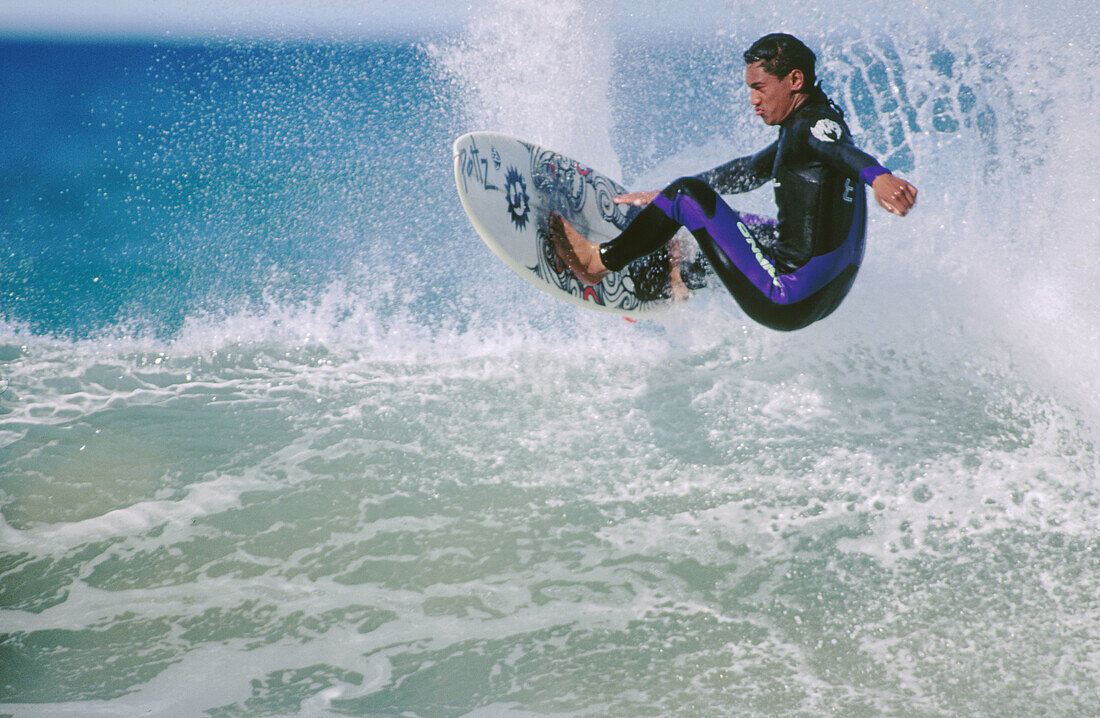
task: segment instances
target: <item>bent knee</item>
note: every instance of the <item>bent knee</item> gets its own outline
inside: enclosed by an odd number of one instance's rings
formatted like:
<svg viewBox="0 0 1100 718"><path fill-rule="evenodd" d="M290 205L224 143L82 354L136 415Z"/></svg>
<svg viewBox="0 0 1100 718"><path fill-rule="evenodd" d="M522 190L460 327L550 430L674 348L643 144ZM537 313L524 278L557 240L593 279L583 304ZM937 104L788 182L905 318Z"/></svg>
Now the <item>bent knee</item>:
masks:
<svg viewBox="0 0 1100 718"><path fill-rule="evenodd" d="M669 184L661 193L672 202L676 202L679 196L685 196L695 201L709 217L714 215L718 195L708 184L695 177L681 177Z"/></svg>

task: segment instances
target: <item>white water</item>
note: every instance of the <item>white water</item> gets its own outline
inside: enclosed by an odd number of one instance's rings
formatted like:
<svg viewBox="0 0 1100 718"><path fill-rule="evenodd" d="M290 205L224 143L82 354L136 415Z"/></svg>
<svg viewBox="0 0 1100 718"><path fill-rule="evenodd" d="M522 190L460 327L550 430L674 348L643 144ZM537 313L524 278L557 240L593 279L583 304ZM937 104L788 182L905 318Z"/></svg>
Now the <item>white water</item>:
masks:
<svg viewBox="0 0 1100 718"><path fill-rule="evenodd" d="M249 309L192 315L174 337L158 340L121 326L96 338L66 341L8 322L0 335L0 485L5 693L0 711L21 715L747 715L1094 715L1098 710L1098 591L1100 308L1093 97L1097 70L1094 9L1065 4L1046 9L1058 22L1037 27L1027 14L982 9L974 20L953 8L854 8L798 4L772 10L728 8L729 24L648 49L620 31L625 9L533 8L500 3L485 9L459 39L433 45L427 67L455 128L509 131L553 146L646 187L756 149L770 136L745 113L737 50L765 30L791 29L819 49L830 89L871 152L900 159L922 195L916 212L901 220L873 208L867 260L851 295L834 317L794 335L752 326L720 291L710 291L658 321L635 325L549 301L492 259L455 209L444 236L427 241L418 228L364 238L364 257L405 257L405 262L354 261L304 303L271 296ZM408 150L411 164L448 168L445 144ZM432 296L418 277L441 253L448 262ZM751 196L742 207L767 210L768 197ZM461 278L487 279L475 293Z"/></svg>

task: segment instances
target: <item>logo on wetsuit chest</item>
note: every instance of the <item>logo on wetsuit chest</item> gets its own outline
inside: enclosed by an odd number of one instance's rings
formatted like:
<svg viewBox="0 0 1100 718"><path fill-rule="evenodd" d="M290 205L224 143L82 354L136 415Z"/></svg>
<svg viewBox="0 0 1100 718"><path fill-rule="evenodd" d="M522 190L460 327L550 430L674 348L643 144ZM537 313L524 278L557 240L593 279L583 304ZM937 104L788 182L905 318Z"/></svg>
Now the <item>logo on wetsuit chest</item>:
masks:
<svg viewBox="0 0 1100 718"><path fill-rule="evenodd" d="M841 138L843 131L840 125L835 121L828 119L821 119L815 123L811 129L812 135L821 142L835 142Z"/></svg>

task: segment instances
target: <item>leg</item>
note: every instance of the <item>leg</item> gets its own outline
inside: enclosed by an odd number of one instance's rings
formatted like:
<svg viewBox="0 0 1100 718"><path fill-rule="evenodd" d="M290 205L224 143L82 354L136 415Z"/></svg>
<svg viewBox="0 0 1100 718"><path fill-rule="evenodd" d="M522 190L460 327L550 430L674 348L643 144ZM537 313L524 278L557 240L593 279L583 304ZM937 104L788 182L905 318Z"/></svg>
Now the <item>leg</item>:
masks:
<svg viewBox="0 0 1100 718"><path fill-rule="evenodd" d="M674 237L681 227L681 223L672 218L655 203L651 203L642 210L619 236L607 243L599 245L599 252L602 262L610 271L619 271L632 262L655 252L663 247Z"/></svg>
<svg viewBox="0 0 1100 718"><path fill-rule="evenodd" d="M630 263L664 246L682 225L691 231L715 272L736 301L752 319L773 329L790 330L801 328L827 315L840 303L854 279L862 249L862 222L853 222L847 241L822 265L820 257L804 267L782 274L758 243L739 214L728 206L707 184L695 178L681 178L661 192L618 237L603 245L588 242L561 218L552 219L551 230L559 256L585 283L596 283L609 271L618 271Z"/></svg>
<svg viewBox="0 0 1100 718"><path fill-rule="evenodd" d="M728 206L715 191L703 182L694 178L681 178L670 185L653 202L670 220L690 230L714 269L737 299L747 287L752 287L768 301L783 303L787 301L786 288L774 263L767 255L747 226L744 218Z"/></svg>
<svg viewBox="0 0 1100 718"><path fill-rule="evenodd" d="M680 225L657 207L651 204L642 210L619 236L607 243L601 245L588 241L558 214L551 214L549 229L558 257L573 271L581 282L589 285L598 283L609 271L620 271L629 263L656 251L669 242L679 229Z"/></svg>
<svg viewBox="0 0 1100 718"><path fill-rule="evenodd" d="M856 212L843 240L835 250L816 257L801 267L782 270L766 255L740 214L733 210L706 184L690 177L671 184L654 202L671 218L689 229L718 276L748 316L769 328L788 331L801 328L830 314L844 298L854 279L862 254L864 225L862 212ZM862 195L858 195L859 208L863 207Z"/></svg>

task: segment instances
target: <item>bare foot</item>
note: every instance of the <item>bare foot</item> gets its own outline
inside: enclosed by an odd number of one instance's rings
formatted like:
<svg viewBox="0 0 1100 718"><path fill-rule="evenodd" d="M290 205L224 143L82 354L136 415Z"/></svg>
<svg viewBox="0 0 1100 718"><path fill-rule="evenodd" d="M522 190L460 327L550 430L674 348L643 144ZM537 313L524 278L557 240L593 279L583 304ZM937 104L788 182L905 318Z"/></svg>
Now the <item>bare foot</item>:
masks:
<svg viewBox="0 0 1100 718"><path fill-rule="evenodd" d="M675 302L682 302L688 300L691 296L691 292L684 282L680 270L683 262L685 251L684 243L685 239L683 234L678 233L669 244L670 254L670 291L671 299Z"/></svg>
<svg viewBox="0 0 1100 718"><path fill-rule="evenodd" d="M691 298L691 291L683 281L678 269L674 269L670 276L670 298L675 302L684 302Z"/></svg>
<svg viewBox="0 0 1100 718"><path fill-rule="evenodd" d="M588 241L567 221L556 213L551 213L549 221L549 230L558 256L583 284L591 286L600 282L609 271L604 265L599 253L599 244Z"/></svg>

